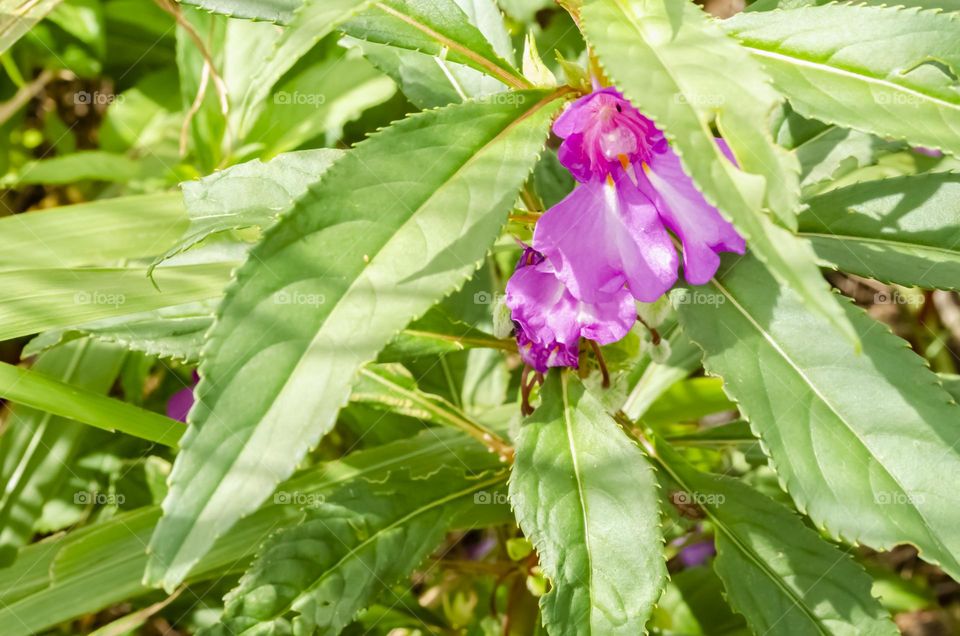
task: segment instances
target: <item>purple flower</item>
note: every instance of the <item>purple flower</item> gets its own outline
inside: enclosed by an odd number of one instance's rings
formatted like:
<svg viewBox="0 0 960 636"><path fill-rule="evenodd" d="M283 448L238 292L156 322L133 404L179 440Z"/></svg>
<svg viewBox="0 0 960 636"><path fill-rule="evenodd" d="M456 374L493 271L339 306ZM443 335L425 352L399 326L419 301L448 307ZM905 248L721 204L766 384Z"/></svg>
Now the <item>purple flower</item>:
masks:
<svg viewBox="0 0 960 636"><path fill-rule="evenodd" d="M717 553L712 540L706 540L688 545L680 550L678 555L680 560L686 568L696 567L704 564Z"/></svg>
<svg viewBox="0 0 960 636"><path fill-rule="evenodd" d="M680 239L683 249L684 276L690 284L706 284L719 266L718 251L745 252L745 241L702 195L682 169L680 160L653 123L637 111L615 88L603 88L577 100L558 118L553 130L564 139L557 156L583 185L546 213L537 226L533 246L556 265L558 275L576 297L588 301L625 283L636 299L652 303L676 281L676 258L666 228ZM725 154L732 160L728 147L718 141Z"/></svg>
<svg viewBox="0 0 960 636"><path fill-rule="evenodd" d="M552 263L530 247L526 247L506 288L506 302L516 326L518 348L525 363L542 374L550 367L565 366L576 367L578 363L580 338L584 337L602 344L614 342L624 337L636 320L636 309L630 294L622 287L591 302L576 299L557 276Z"/></svg>
<svg viewBox="0 0 960 636"><path fill-rule="evenodd" d="M678 260L675 248L652 202L631 181L622 169L608 180L592 181L578 186L564 199L548 211L536 224L533 246L549 259L560 278L574 296L588 302L593 302L618 292L627 285L633 297L645 302L653 302L667 291L677 279Z"/></svg>
<svg viewBox="0 0 960 636"><path fill-rule="evenodd" d="M186 422L187 416L195 401L194 390L199 379L198 375L195 370L192 374L193 381L191 385L173 394L168 401L166 409L169 418L183 422Z"/></svg>

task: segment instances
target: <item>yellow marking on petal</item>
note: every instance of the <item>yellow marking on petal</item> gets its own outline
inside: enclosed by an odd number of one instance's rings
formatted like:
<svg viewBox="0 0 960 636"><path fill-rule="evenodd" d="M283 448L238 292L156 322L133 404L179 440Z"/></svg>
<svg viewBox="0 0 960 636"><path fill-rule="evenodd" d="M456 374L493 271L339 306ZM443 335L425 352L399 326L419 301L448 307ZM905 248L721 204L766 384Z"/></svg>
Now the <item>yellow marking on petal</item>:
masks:
<svg viewBox="0 0 960 636"><path fill-rule="evenodd" d="M624 154L620 154L619 153L618 158L622 166L625 170L627 169L630 162L629 163L628 157Z"/></svg>
<svg viewBox="0 0 960 636"><path fill-rule="evenodd" d="M612 175L608 174L606 178L606 181L609 186L614 187L615 185Z"/></svg>
<svg viewBox="0 0 960 636"><path fill-rule="evenodd" d="M649 174L649 167L647 163L645 162L641 162L641 166L645 174Z"/></svg>

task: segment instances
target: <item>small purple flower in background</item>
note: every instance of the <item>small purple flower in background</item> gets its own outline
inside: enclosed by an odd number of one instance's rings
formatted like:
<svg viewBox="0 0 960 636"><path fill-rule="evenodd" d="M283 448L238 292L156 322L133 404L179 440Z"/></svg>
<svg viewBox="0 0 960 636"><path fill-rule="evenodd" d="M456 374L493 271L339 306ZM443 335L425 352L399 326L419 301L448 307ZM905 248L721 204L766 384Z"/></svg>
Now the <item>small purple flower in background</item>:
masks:
<svg viewBox="0 0 960 636"><path fill-rule="evenodd" d="M679 551L678 556L679 560L687 568L693 568L704 564L717 553L712 539L687 545Z"/></svg>
<svg viewBox="0 0 960 636"><path fill-rule="evenodd" d="M166 412L168 417L177 421L186 422L187 416L195 401L194 390L199 380L198 374L195 370L192 374L192 381L191 385L173 394L167 402Z"/></svg>

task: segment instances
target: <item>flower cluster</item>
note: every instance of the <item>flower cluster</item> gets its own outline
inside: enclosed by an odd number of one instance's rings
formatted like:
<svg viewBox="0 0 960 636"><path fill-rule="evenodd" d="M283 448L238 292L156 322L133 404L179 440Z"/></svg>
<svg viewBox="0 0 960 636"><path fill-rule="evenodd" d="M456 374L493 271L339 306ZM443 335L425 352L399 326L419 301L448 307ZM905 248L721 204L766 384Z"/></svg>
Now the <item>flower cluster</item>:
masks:
<svg viewBox="0 0 960 636"><path fill-rule="evenodd" d="M506 302L516 327L519 351L526 365L541 373L554 366L577 366L580 338L607 345L624 337L637 319L635 301L654 302L675 284L680 263L671 233L681 242L685 280L694 285L707 283L719 267L719 251L744 252L744 240L701 195L681 166L680 160L655 124L635 109L614 87L594 91L571 104L554 124L553 131L563 139L557 157L579 183L567 197L546 212L536 225L532 246L526 248L507 286ZM733 157L722 140L717 143L732 162Z"/></svg>

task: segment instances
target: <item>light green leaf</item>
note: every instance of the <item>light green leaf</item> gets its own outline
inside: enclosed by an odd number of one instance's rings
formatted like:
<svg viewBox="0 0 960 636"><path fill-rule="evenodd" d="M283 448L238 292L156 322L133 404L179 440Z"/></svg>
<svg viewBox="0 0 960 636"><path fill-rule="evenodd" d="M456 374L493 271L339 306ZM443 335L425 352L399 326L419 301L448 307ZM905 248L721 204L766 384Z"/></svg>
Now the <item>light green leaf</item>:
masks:
<svg viewBox="0 0 960 636"><path fill-rule="evenodd" d="M84 180L106 181L124 183L144 177L143 162L120 154L96 150L88 150L55 157L36 160L26 164L11 178L5 180L3 186L10 187L31 184L46 184L50 185L67 184Z"/></svg>
<svg viewBox="0 0 960 636"><path fill-rule="evenodd" d="M542 568L553 587L541 600L543 621L551 635L635 636L641 634L665 583L666 574L654 476L640 449L632 442L574 376L556 371L549 375L541 393L543 403L523 424L516 441L516 458L510 481L510 500L525 536L536 546Z"/></svg>
<svg viewBox="0 0 960 636"><path fill-rule="evenodd" d="M209 339L209 353L202 365L197 405L190 415L192 426L174 466L164 516L150 545L153 553L146 579L172 587L182 580L216 537L254 509L331 427L360 367L372 359L397 332L468 278L493 241L545 141L551 119L561 104L557 93L526 92L510 105L469 103L412 116L361 143L336 164L255 249L225 299ZM253 479L248 466L259 466ZM214 447L218 461L209 461Z"/></svg>
<svg viewBox="0 0 960 636"><path fill-rule="evenodd" d="M715 203L745 237L754 253L768 265L780 281L799 292L810 306L843 330L852 342L856 335L815 266L812 248L769 220L761 209L764 197L781 222L792 225L798 194L796 161L774 143L770 129L779 99L756 64L691 2L671 0L592 0L582 8L585 32L613 83L645 114L660 124L684 166L709 201ZM745 173L728 161L715 141L710 122L715 119ZM717 68L731 69L726 73L717 72ZM704 66L703 59L713 60Z"/></svg>
<svg viewBox="0 0 960 636"><path fill-rule="evenodd" d="M15 407L8 410L4 432L0 439L0 483L4 484L0 497L0 566L9 565L18 547L27 542L34 534L34 525L41 514L42 508L61 478L70 473L70 467L81 439L90 429L70 420L39 410L23 407ZM89 342L77 342L51 351L41 356L32 367L35 371L82 389L101 394L113 387L125 355L121 348ZM56 396L44 396L47 402Z"/></svg>
<svg viewBox="0 0 960 636"><path fill-rule="evenodd" d="M664 470L682 489L679 494L702 509L715 528L717 555L714 566L724 584L730 605L744 615L756 634L769 634L858 636L862 634L895 635L900 632L871 593L871 579L849 556L823 540L793 512L735 479L698 472L667 444L656 443L656 458Z"/></svg>
<svg viewBox="0 0 960 636"><path fill-rule="evenodd" d="M25 34L59 4L63 0L0 0L0 54L5 52L21 37Z"/></svg>
<svg viewBox="0 0 960 636"><path fill-rule="evenodd" d="M339 634L355 615L382 594L393 601L399 600L389 587L410 573L438 545L461 507L484 504L484 497L506 481L506 470L489 475L467 476L462 469L442 469L424 480L396 471L383 483L355 480L323 500L307 507L305 521L274 536L268 541L237 587L227 597L223 621L205 634L252 634L286 633L293 629L328 636Z"/></svg>
<svg viewBox="0 0 960 636"><path fill-rule="evenodd" d="M151 591L140 583L147 561L144 547L160 515L160 506L151 506L23 548L12 567L0 570L0 636L30 636L82 615L95 613L104 608ZM220 579L226 573L241 573L262 542L278 529L295 524L304 518L301 509L291 501L322 501L335 490L354 481L384 483L393 472L401 471L414 477L425 478L444 467L481 471L499 466L497 458L469 437L450 430L431 430L415 437L351 454L339 460L321 463L280 486L277 497L217 540L214 547L200 562L190 580ZM494 504L474 508L495 509Z"/></svg>
<svg viewBox="0 0 960 636"><path fill-rule="evenodd" d="M186 215L178 194L169 194L123 197L12 215L0 219L0 234L4 239L4 250L0 251L0 269L66 268L82 265L113 265L122 260L149 257L165 250L174 243L187 226Z"/></svg>
<svg viewBox="0 0 960 636"><path fill-rule="evenodd" d="M933 173L866 182L831 191L808 200L809 207L799 218L801 236L808 238L819 256L833 266L843 271L906 286L954 290L960 288L960 175L949 173Z"/></svg>
<svg viewBox="0 0 960 636"><path fill-rule="evenodd" d="M141 312L201 300L220 297L236 263L208 263L208 264L161 267L153 272L159 290L147 279L147 268L142 266L115 268L59 268L0 271L0 341L62 327L68 327L89 321Z"/></svg>
<svg viewBox="0 0 960 636"><path fill-rule="evenodd" d="M35 355L59 344L80 338L92 337L102 341L116 343L127 349L171 360L192 363L198 362L206 331L212 326L216 300L162 308L147 312L110 318L60 329L46 331L29 342L22 352L22 357Z"/></svg>
<svg viewBox="0 0 960 636"><path fill-rule="evenodd" d="M956 90L960 61L960 19L951 14L910 9L857 6L841 3L783 11L743 13L723 23L762 64L799 113L835 124L960 154L960 95Z"/></svg>
<svg viewBox="0 0 960 636"><path fill-rule="evenodd" d="M156 259L153 266L192 247L212 234L229 230L250 227L267 228L318 180L331 164L342 155L343 151L332 149L317 149L279 155L267 163L256 160L240 164L197 180L182 183L183 203L190 223L177 243Z"/></svg>
<svg viewBox="0 0 960 636"><path fill-rule="evenodd" d="M704 348L706 371L723 378L726 392L738 403L741 413L750 421L783 484L801 510L833 537L886 550L902 542L917 545L923 559L940 564L947 572L960 573L960 530L955 522L957 491L943 475L960 474L960 408L941 387L937 378L908 345L846 301L843 305L864 346L858 355L835 328L808 310L794 293L781 287L755 258L728 259L726 273L711 284L719 302L679 305L681 321L691 338Z"/></svg>
<svg viewBox="0 0 960 636"><path fill-rule="evenodd" d="M62 381L41 371L31 370L0 362L0 397L48 413L109 431L118 431L169 446L174 446L184 431L183 424L154 412L145 410L123 401L107 397L95 391Z"/></svg>

